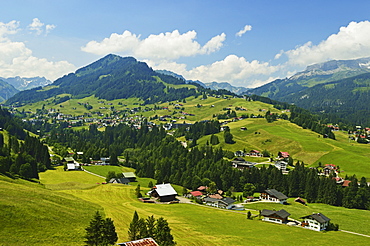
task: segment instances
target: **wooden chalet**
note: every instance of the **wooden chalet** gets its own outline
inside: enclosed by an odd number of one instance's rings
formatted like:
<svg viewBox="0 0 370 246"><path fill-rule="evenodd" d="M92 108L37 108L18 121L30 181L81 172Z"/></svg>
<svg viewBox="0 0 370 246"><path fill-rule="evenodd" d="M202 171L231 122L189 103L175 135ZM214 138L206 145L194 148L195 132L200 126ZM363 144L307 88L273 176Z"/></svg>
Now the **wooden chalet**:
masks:
<svg viewBox="0 0 370 246"><path fill-rule="evenodd" d="M264 216L263 221L271 222L280 224L287 223L290 213L289 213L283 209L278 211L272 210L263 209L261 212L261 216Z"/></svg>
<svg viewBox="0 0 370 246"><path fill-rule="evenodd" d="M226 208L235 202L236 201L231 198L227 197L220 199L215 198L207 197L203 199L206 205L215 207L220 208Z"/></svg>
<svg viewBox="0 0 370 246"><path fill-rule="evenodd" d="M321 231L326 229L326 228L329 224L330 220L329 218L320 213L313 213L313 214L306 216L300 218L303 219L303 220L301 224L302 227L313 230L317 231Z"/></svg>
<svg viewBox="0 0 370 246"><path fill-rule="evenodd" d="M153 187L152 191L150 193L151 196L158 198L160 202L168 202L173 201L176 199L177 193L172 186L168 183L166 184L157 184L157 185Z"/></svg>
<svg viewBox="0 0 370 246"><path fill-rule="evenodd" d="M129 182L129 179L125 178L112 178L109 182L109 183L120 184L127 184L125 185L129 184L130 180Z"/></svg>
<svg viewBox="0 0 370 246"><path fill-rule="evenodd" d="M281 159L285 159L289 158L290 154L287 152L278 152L278 158Z"/></svg>
<svg viewBox="0 0 370 246"><path fill-rule="evenodd" d="M123 173L123 177L129 180L129 182L136 182L136 175L132 172L123 172L122 175Z"/></svg>
<svg viewBox="0 0 370 246"><path fill-rule="evenodd" d="M288 197L282 193L274 189L269 189L262 192L261 192L260 196L260 200L264 202L272 202L284 204L287 202Z"/></svg>

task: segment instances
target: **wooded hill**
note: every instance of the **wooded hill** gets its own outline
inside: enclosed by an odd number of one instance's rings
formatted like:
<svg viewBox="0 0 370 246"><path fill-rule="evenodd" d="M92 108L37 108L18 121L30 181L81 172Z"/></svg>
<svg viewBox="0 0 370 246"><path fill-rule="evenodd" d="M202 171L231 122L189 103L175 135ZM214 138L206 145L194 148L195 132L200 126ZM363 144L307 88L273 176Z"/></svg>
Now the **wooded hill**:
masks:
<svg viewBox="0 0 370 246"><path fill-rule="evenodd" d="M101 99L109 100L130 98L135 97L144 100L144 104L177 100L196 95L208 90L198 85L187 85L184 80L179 79L172 76L159 73L152 70L146 63L137 61L134 57L122 57L111 54L87 66L77 70L76 72L63 76L50 85L43 88L39 87L29 90L20 92L6 102L7 106L13 104L20 105L40 101L63 94L67 94L64 99L75 98L82 98L93 95ZM230 92L224 91L227 93L231 94Z"/></svg>

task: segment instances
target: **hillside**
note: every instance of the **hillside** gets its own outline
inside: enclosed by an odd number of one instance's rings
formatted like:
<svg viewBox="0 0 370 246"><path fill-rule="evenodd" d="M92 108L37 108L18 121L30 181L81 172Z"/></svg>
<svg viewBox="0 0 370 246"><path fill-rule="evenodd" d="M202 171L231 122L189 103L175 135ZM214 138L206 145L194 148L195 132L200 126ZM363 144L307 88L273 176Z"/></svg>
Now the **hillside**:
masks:
<svg viewBox="0 0 370 246"><path fill-rule="evenodd" d="M8 83L2 79L0 77L0 102L4 101L8 99L14 95L18 92L18 90Z"/></svg>
<svg viewBox="0 0 370 246"><path fill-rule="evenodd" d="M21 104L37 102L63 94L75 98L82 98L94 95L99 98L108 100L121 99L136 97L141 99L148 103L152 103L162 101L169 101L177 99L182 99L197 93L196 89L186 86L179 88L173 88L177 85L185 84L185 82L172 76L157 73L150 68L146 63L140 62L131 57L122 57L114 55L107 55L107 56L91 64L63 77L58 79L50 85L43 88L39 87L29 90L20 92L5 103L9 104Z"/></svg>
<svg viewBox="0 0 370 246"><path fill-rule="evenodd" d="M65 193L45 189L42 185L21 180L15 180L0 175L0 222L2 226L0 237L0 245L83 245L84 229L93 215L98 210L102 210L102 207L98 205ZM79 178L79 182L84 183L83 174Z"/></svg>
<svg viewBox="0 0 370 246"><path fill-rule="evenodd" d="M283 97L285 101L293 103L298 106L308 109L314 112L323 112L329 114L333 122L338 122L339 119L348 122L352 122L357 125L370 126L370 118L367 116L370 109L370 73L366 73L360 75L328 83L317 85L300 92Z"/></svg>
<svg viewBox="0 0 370 246"><path fill-rule="evenodd" d="M362 59L350 60L335 60L309 66L305 70L285 79L279 79L264 85L260 87L249 90L247 94L255 94L264 96L281 101L287 101L286 96L287 97L304 90L318 84L326 83L351 77L365 73L370 72L369 64L370 58L360 58Z"/></svg>

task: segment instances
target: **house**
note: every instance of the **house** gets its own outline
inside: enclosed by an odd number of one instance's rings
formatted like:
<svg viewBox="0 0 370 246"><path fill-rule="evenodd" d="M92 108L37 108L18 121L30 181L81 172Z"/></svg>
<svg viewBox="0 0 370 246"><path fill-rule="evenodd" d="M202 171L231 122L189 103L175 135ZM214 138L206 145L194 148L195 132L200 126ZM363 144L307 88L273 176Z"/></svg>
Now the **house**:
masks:
<svg viewBox="0 0 370 246"><path fill-rule="evenodd" d="M232 199L228 197L227 197L220 199L208 197L204 198L205 205L216 207L219 208L226 208L232 204L236 201Z"/></svg>
<svg viewBox="0 0 370 246"><path fill-rule="evenodd" d="M153 187L153 189L150 193L151 196L156 197L161 201L159 202L167 202L172 201L176 199L177 193L172 186L168 183L166 184L157 184L157 185Z"/></svg>
<svg viewBox="0 0 370 246"><path fill-rule="evenodd" d="M67 163L67 169L65 170L69 171L76 170L81 170L80 167L79 163Z"/></svg>
<svg viewBox="0 0 370 246"><path fill-rule="evenodd" d="M264 216L263 221L271 222L280 224L287 223L290 213L289 213L283 209L278 211L273 210L263 209L261 212L261 216Z"/></svg>
<svg viewBox="0 0 370 246"><path fill-rule="evenodd" d="M241 150L239 150L235 152L234 155L238 157L244 156L244 152Z"/></svg>
<svg viewBox="0 0 370 246"><path fill-rule="evenodd" d="M213 195L209 195L208 197L217 199L221 199L224 197L219 194L211 194Z"/></svg>
<svg viewBox="0 0 370 246"><path fill-rule="evenodd" d="M337 167L336 165L332 164L325 164L324 168L323 169L323 173L326 175L328 175L333 172L336 173L338 168Z"/></svg>
<svg viewBox="0 0 370 246"><path fill-rule="evenodd" d="M196 189L199 191L205 194L208 188L207 186L200 186Z"/></svg>
<svg viewBox="0 0 370 246"><path fill-rule="evenodd" d="M100 158L101 164L102 165L110 165L110 158L108 157L102 157Z"/></svg>
<svg viewBox="0 0 370 246"><path fill-rule="evenodd" d="M260 200L266 202L274 202L283 204L287 202L288 197L282 193L274 189L269 189L262 192L261 192L260 196Z"/></svg>
<svg viewBox="0 0 370 246"><path fill-rule="evenodd" d="M109 182L109 183L122 184L129 184L130 180L129 182L129 179L125 178L112 178Z"/></svg>
<svg viewBox="0 0 370 246"><path fill-rule="evenodd" d="M233 167L238 169L241 170L253 168L256 163L250 162L245 160L245 159L241 157L237 157L232 161L231 162Z"/></svg>
<svg viewBox="0 0 370 246"><path fill-rule="evenodd" d="M306 216L300 218L303 219L302 224L301 222L302 227L313 230L317 231L321 231L326 229L326 228L329 224L330 219L322 214L320 213L313 213L313 214Z"/></svg>
<svg viewBox="0 0 370 246"><path fill-rule="evenodd" d="M129 182L136 182L136 175L132 172L123 172L122 175L123 173L123 177L129 180Z"/></svg>
<svg viewBox="0 0 370 246"><path fill-rule="evenodd" d="M262 157L263 156L260 151L256 150L252 150L249 152L249 156L256 157Z"/></svg>
<svg viewBox="0 0 370 246"><path fill-rule="evenodd" d="M133 241L126 242L122 243L118 243L117 245L126 246L158 246L158 245L153 238L143 238L145 239L140 239Z"/></svg>
<svg viewBox="0 0 370 246"><path fill-rule="evenodd" d="M289 158L290 154L287 152L278 152L278 158L280 159L284 159Z"/></svg>
<svg viewBox="0 0 370 246"><path fill-rule="evenodd" d="M189 193L194 197L199 197L203 195L203 193L199 191L193 191Z"/></svg>
<svg viewBox="0 0 370 246"><path fill-rule="evenodd" d="M280 160L275 162L275 167L282 171L282 172L286 172L288 163L284 161Z"/></svg>

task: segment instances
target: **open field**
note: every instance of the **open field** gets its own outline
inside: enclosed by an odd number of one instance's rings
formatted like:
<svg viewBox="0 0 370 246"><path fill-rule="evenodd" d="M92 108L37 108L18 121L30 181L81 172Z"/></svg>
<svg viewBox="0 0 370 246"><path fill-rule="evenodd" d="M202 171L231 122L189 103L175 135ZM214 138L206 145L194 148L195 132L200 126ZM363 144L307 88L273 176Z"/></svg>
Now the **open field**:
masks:
<svg viewBox="0 0 370 246"><path fill-rule="evenodd" d="M47 246L52 245L83 245L84 229L88 224L97 209L104 212L101 206L62 192L52 191L43 187L42 185L21 180L13 180L7 177L0 176L0 222L1 226L0 241L0 245L43 245ZM53 176L65 180L61 172L60 175ZM48 171L48 173L57 173L57 171Z"/></svg>
<svg viewBox="0 0 370 246"><path fill-rule="evenodd" d="M82 245L84 230L96 210L104 209L104 214L113 219L119 236L119 242L127 241L128 226L136 209L142 218L153 214L156 218L163 217L168 220L173 234L178 245L284 245L288 243L303 245L326 245L331 244L335 241L337 245L346 245L350 243L358 245L368 245L370 238L339 232L316 232L300 228L263 222L256 219L247 221L245 213L234 212L191 204L145 204L138 201L134 196L135 185L120 185L116 184L96 185L94 175L91 180L84 172L65 172L58 169L54 170L49 170L40 175L40 182L46 186L60 182L60 186L50 186L58 190L45 189L38 184L4 178L0 178L0 190L3 194L0 199L1 213L0 219L3 226L0 236L0 245ZM335 223L339 223L342 229L366 233L369 211L352 210L332 207L327 205L311 204L302 210L296 204L283 207L295 216L299 216L313 210L318 210L329 216ZM265 208L271 208L272 204L257 204ZM81 183L71 188L68 184L74 182ZM259 209L256 204L249 204L254 209ZM85 184L91 184L90 188L85 189ZM143 192L149 189L143 187Z"/></svg>

